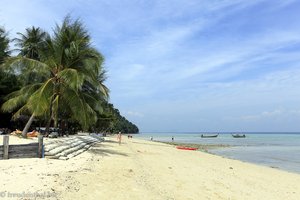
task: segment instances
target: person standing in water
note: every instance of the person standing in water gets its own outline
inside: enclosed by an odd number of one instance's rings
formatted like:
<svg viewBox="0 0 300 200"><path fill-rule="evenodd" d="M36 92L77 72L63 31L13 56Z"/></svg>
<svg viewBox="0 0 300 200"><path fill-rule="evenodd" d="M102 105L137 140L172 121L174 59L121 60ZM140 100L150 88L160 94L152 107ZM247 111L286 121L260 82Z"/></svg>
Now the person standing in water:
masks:
<svg viewBox="0 0 300 200"><path fill-rule="evenodd" d="M174 137L172 135L172 142L174 142Z"/></svg>
<svg viewBox="0 0 300 200"><path fill-rule="evenodd" d="M121 143L121 141L122 137L121 139L122 136L120 131L117 136L117 139L120 146Z"/></svg>

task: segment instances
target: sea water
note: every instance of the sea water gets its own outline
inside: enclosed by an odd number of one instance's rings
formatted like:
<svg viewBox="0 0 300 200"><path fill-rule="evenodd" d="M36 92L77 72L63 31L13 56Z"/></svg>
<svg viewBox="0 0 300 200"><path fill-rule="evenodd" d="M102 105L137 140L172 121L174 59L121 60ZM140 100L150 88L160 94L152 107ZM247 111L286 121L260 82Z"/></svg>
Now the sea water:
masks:
<svg viewBox="0 0 300 200"><path fill-rule="evenodd" d="M154 140L161 141L171 141L173 136L175 142L204 144L216 144L229 145L230 147L211 149L209 152L229 158L262 165L268 166L273 168L277 168L291 172L300 173L300 133L244 133L247 138L233 138L231 134L227 133L220 133L217 138L201 138L201 133L141 133L135 137L148 140L152 137Z"/></svg>

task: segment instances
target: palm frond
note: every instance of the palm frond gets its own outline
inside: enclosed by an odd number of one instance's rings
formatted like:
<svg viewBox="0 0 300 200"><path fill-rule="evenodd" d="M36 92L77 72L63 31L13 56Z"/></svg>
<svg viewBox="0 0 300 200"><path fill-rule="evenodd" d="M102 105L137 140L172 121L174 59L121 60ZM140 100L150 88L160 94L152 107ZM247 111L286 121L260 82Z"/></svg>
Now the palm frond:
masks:
<svg viewBox="0 0 300 200"><path fill-rule="evenodd" d="M27 104L28 104L28 108L37 116L42 116L49 108L50 104L53 94L54 84L52 79L49 79L30 97Z"/></svg>
<svg viewBox="0 0 300 200"><path fill-rule="evenodd" d="M76 90L80 89L84 81L84 75L80 73L78 73L78 71L74 69L73 69L68 68L61 71L57 74L58 78L59 78L63 81L70 87Z"/></svg>
<svg viewBox="0 0 300 200"><path fill-rule="evenodd" d="M95 123L97 119L97 115L95 111L89 106L84 98L78 93L70 88L65 88L64 94L66 94L66 95L63 99L63 100L70 109L72 114L72 118L79 122L82 126L82 127L86 128Z"/></svg>
<svg viewBox="0 0 300 200"><path fill-rule="evenodd" d="M18 119L21 115L22 114L28 112L28 108L26 104L20 108L17 112L13 114L12 119L14 120Z"/></svg>
<svg viewBox="0 0 300 200"><path fill-rule="evenodd" d="M30 97L41 85L40 83L36 83L36 84L29 85L24 87L17 91L10 93L12 94L7 95L6 99L9 99L2 105L1 110L4 112L11 112L17 108L25 104Z"/></svg>
<svg viewBox="0 0 300 200"><path fill-rule="evenodd" d="M17 57L11 57L7 59L5 64L3 66L7 69L11 69L17 73L17 74L21 72L24 73L34 72L39 73L42 77L42 75L47 76L49 73L50 66L49 66L43 62L28 58L19 56L15 56Z"/></svg>
<svg viewBox="0 0 300 200"><path fill-rule="evenodd" d="M41 77L41 79L36 79L33 81L41 83L31 87L24 87L19 91L11 94L4 109L6 110L20 108L17 112L16 116L23 112L33 113L38 117L50 112L56 124L59 117L69 117L73 120L78 122L84 129L96 123L98 114L103 112L103 102L107 102L109 95L109 89L105 86L106 74L102 67L104 60L103 56L96 49L91 46L91 41L90 36L83 25L80 20L71 20L70 16L66 16L61 26L57 25L51 37L40 29L35 27L27 28L24 34L18 33L19 37L14 40L17 46L20 50L20 55L7 60L5 65L7 69L12 70L23 78L35 76ZM24 81L24 85L33 84L30 81Z"/></svg>

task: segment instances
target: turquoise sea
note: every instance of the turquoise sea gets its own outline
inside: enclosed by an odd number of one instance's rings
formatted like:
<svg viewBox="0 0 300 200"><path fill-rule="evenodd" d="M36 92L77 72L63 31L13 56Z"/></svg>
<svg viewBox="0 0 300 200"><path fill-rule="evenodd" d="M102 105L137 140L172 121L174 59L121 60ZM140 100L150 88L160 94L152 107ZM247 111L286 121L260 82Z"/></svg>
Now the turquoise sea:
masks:
<svg viewBox="0 0 300 200"><path fill-rule="evenodd" d="M223 156L229 158L262 165L297 173L300 173L300 133L242 133L246 134L246 138L234 138L228 133L220 133L217 138L201 138L201 134L210 134L208 133L140 133L134 137L147 140L149 140L152 136L154 140L163 141L171 141L172 135L175 142L205 144L222 144L229 145L232 147L221 148L210 150L211 153Z"/></svg>

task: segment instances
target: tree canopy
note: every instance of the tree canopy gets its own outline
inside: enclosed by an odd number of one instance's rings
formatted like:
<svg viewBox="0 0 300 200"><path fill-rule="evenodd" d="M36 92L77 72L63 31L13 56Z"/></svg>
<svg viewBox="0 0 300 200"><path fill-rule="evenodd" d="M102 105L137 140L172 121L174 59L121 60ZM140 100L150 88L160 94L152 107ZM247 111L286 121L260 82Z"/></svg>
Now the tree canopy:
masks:
<svg viewBox="0 0 300 200"><path fill-rule="evenodd" d="M7 58L8 57L10 53L9 48L9 39L5 30L3 27L0 27L0 63L1 65L4 61L6 57Z"/></svg>
<svg viewBox="0 0 300 200"><path fill-rule="evenodd" d="M100 131L113 132L132 133L138 133L139 131L138 127L134 124L126 119L125 117L121 115L118 109L114 108L113 104L106 103L104 106L105 110L104 114L99 115L98 118L96 126L95 125L96 130Z"/></svg>
<svg viewBox="0 0 300 200"><path fill-rule="evenodd" d="M18 119L22 115L31 116L25 128L25 133L35 118L49 128L51 122L55 127L67 124L77 124L81 129L85 130L92 129L112 131L133 132L138 132L138 128L133 124L119 114L119 113L112 105L108 103L109 97L109 90L104 83L106 79L106 72L103 67L104 58L100 52L91 45L91 38L84 26L80 20L72 20L68 15L63 21L61 25L56 25L51 35L39 28L33 27L25 29L25 33L18 33L19 38L13 40L18 48L19 55L9 57L9 53L8 49L9 41L5 33L1 28L0 35L1 50L0 54L2 61L1 71L10 75L18 78L19 87L12 87L5 99L5 101L1 107L3 112L13 113L14 119ZM0 81L0 87L9 87L13 82ZM2 101L5 97L1 96ZM13 80L13 78L7 80Z"/></svg>

